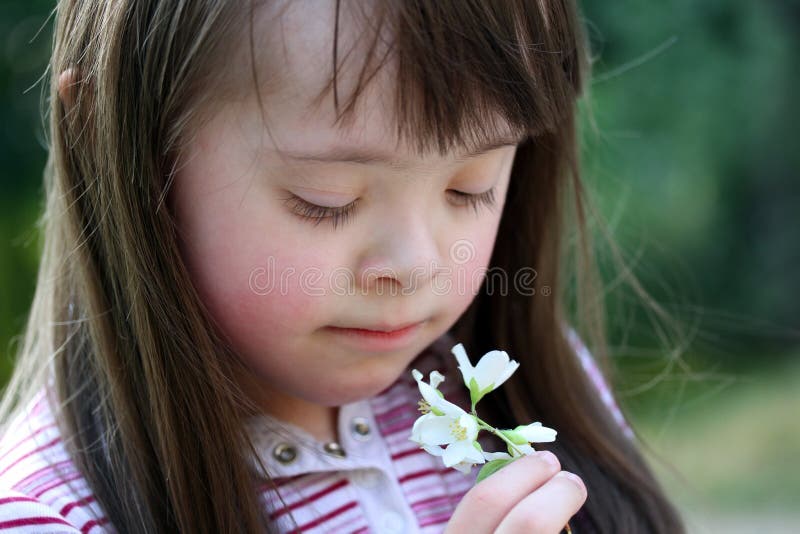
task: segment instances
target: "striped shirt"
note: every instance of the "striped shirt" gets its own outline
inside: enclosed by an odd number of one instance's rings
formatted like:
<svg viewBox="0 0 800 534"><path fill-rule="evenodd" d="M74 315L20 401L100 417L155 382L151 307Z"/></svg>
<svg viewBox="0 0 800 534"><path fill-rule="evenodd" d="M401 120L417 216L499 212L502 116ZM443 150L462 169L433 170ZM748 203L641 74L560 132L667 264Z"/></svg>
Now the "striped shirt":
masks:
<svg viewBox="0 0 800 534"><path fill-rule="evenodd" d="M409 440L411 426L419 415L417 404L421 396L410 372L402 374L395 383L374 397L341 406L338 418L339 443L321 443L303 430L265 415L247 421L261 460L272 477L272 483L257 489L267 513L283 532L328 532L441 533L459 501L475 482L477 468L467 475L444 467L441 459L430 455ZM87 533L116 532L95 499L87 483L68 456L44 393L40 393L14 421L0 441L0 532L35 533ZM429 347L411 364L427 377L431 370L440 370L447 379L438 387L450 402L469 408L469 398L449 349L454 344L448 334ZM628 436L633 437L595 362L573 331L567 337L604 402ZM504 450L492 435L485 434L479 438L485 451ZM580 513L571 520L572 527L580 524Z"/></svg>

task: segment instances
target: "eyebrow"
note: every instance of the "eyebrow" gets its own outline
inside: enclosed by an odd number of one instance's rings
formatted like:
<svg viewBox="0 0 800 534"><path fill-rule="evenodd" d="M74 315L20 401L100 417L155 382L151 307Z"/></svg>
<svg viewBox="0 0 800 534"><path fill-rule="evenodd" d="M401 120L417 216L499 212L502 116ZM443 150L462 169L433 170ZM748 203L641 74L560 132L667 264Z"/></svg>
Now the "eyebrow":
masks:
<svg viewBox="0 0 800 534"><path fill-rule="evenodd" d="M381 165L393 168L408 168L411 163L398 159L390 153L383 150L366 147L349 147L341 146L318 152L306 152L286 150L281 150L281 154L290 159L303 162L330 163L353 163L367 165ZM474 158L497 149L509 146L519 145L528 136L523 134L518 136L509 135L485 144L462 155L459 160Z"/></svg>

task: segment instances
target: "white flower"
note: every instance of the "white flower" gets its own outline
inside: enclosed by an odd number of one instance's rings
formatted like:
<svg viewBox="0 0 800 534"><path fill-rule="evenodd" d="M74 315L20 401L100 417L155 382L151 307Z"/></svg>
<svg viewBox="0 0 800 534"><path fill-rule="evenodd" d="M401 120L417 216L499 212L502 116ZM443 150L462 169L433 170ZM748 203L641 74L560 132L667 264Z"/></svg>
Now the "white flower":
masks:
<svg viewBox="0 0 800 534"><path fill-rule="evenodd" d="M518 426L512 430L500 430L499 432L513 443L513 448L509 445L509 450L514 457L533 454L536 451L528 444L534 442L550 442L555 441L557 432L553 429L544 426L539 422L535 422L524 426Z"/></svg>
<svg viewBox="0 0 800 534"><path fill-rule="evenodd" d="M411 374L417 382L419 389L424 401L423 408L427 407L431 411L436 415L442 415L455 409L463 411L457 406L444 399L443 395L437 388L440 383L444 381L444 376L437 371L430 372L429 384L423 381L423 375L418 370L414 369Z"/></svg>
<svg viewBox="0 0 800 534"><path fill-rule="evenodd" d="M472 468L475 464L468 461L463 461L456 464L451 467L465 474L469 474Z"/></svg>
<svg viewBox="0 0 800 534"><path fill-rule="evenodd" d="M556 431L537 422L507 430L497 430L479 419L474 407L481 398L504 383L519 368L519 363L510 359L506 352L497 350L486 353L474 368L470 363L463 346L460 342L451 349L457 360L463 379L469 390L472 403L471 413L446 400L438 387L444 380L444 376L437 371L430 372L429 383L424 382L422 373L415 369L411 372L418 385L422 398L420 405L421 416L414 423L410 440L415 442L431 455L442 458L444 465L468 474L475 464L484 464L476 480L482 480L517 458L535 453L531 443L555 441ZM482 428L500 437L506 442L508 452L484 452L477 440L478 434Z"/></svg>
<svg viewBox="0 0 800 534"><path fill-rule="evenodd" d="M514 429L514 431L524 438L526 442L535 442L539 443L544 442L551 442L555 441L557 433L554 429L542 426L541 422L534 422L524 426L519 426Z"/></svg>
<svg viewBox="0 0 800 534"><path fill-rule="evenodd" d="M466 473L471 465L485 462L480 446L476 441L479 429L475 417L456 405L444 399L435 388L444 378L437 372L431 373L430 384L423 382L421 373L415 369L412 373L417 382L421 393L430 410L417 419L413 426L411 440L419 444L432 455L441 456L446 467L456 467ZM446 448L440 447L446 444Z"/></svg>
<svg viewBox="0 0 800 534"><path fill-rule="evenodd" d="M473 367L470 363L463 345L459 343L451 349L459 364L459 368L463 377L465 385L469 388L473 407L486 394L497 388L509 378L519 366L518 362L510 359L506 351L494 350L487 353L479 360L477 365Z"/></svg>
<svg viewBox="0 0 800 534"><path fill-rule="evenodd" d="M412 440L418 443L429 453L435 456L441 456L445 467L452 467L466 463L472 465L485 462L482 450L477 443L478 427L474 417L470 414L464 412L456 417L452 415L436 416L431 413L423 415L416 421L412 430Z"/></svg>
<svg viewBox="0 0 800 534"><path fill-rule="evenodd" d="M445 466L453 468L465 474L469 474L473 466L477 463L485 463L473 451L469 450L467 452L464 459L452 465L448 465L448 463L453 460L444 458L444 457L447 450L438 445L431 445L427 444L422 446L423 449L430 454L437 457L443 457L443 461ZM492 453L481 452L479 453L486 457ZM460 451L454 449L454 454ZM412 435L412 440L414 440L413 433ZM477 452L477 448L473 449Z"/></svg>

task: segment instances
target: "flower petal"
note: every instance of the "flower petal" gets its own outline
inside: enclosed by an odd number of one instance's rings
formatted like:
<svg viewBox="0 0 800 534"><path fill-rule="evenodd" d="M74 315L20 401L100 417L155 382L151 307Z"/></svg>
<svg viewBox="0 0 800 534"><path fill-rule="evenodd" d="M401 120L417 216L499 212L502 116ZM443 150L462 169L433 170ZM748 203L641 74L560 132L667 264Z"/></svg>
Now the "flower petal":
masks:
<svg viewBox="0 0 800 534"><path fill-rule="evenodd" d="M471 444L471 443L463 441L456 441L456 442L449 444L446 448L442 457L445 467L451 467L456 464L463 461L465 457L469 454L470 450L477 452Z"/></svg>
<svg viewBox="0 0 800 534"><path fill-rule="evenodd" d="M468 387L470 379L474 376L474 368L471 364L468 358L464 347L462 343L459 343L453 347L452 346L451 352L456 358L465 384Z"/></svg>
<svg viewBox="0 0 800 534"><path fill-rule="evenodd" d="M436 445L425 445L421 447L427 452L432 455L437 457L442 456L444 452L444 448L440 446Z"/></svg>
<svg viewBox="0 0 800 534"><path fill-rule="evenodd" d="M479 431L478 424L474 416L470 414L465 413L458 418L458 424L466 430L466 440L471 442L475 440L477 436Z"/></svg>
<svg viewBox="0 0 800 534"><path fill-rule="evenodd" d="M435 417L439 417L434 414L429 412L429 413L424 414L417 418L412 427L412 430L410 440L421 444L422 440L420 434L420 429L425 426L427 421Z"/></svg>
<svg viewBox="0 0 800 534"><path fill-rule="evenodd" d="M464 457L465 460L477 464L481 464L485 462L484 454L483 451L476 449L471 443L464 441L463 443L467 443L469 446Z"/></svg>
<svg viewBox="0 0 800 534"><path fill-rule="evenodd" d="M431 387L436 388L445 380L445 377L438 371L435 370L430 373L429 382Z"/></svg>
<svg viewBox="0 0 800 534"><path fill-rule="evenodd" d="M503 384L516 370L519 366L519 361L511 360L499 377L495 380L494 387L496 388Z"/></svg>
<svg viewBox="0 0 800 534"><path fill-rule="evenodd" d="M412 374L417 382L420 392L424 400L428 402L433 407L448 415L452 415L453 417L457 417L466 412L462 409L446 400L438 394L436 389L422 380L422 374L415 369Z"/></svg>
<svg viewBox="0 0 800 534"><path fill-rule="evenodd" d="M417 418L414 423L412 427L411 435L410 440L418 443L422 440L419 435L419 429L420 425L424 423L424 421L428 419L431 414L427 413Z"/></svg>
<svg viewBox="0 0 800 534"><path fill-rule="evenodd" d="M446 416L433 416L419 422L416 429L417 442L424 445L440 445L449 444L457 440L452 434L450 427L453 422L453 418Z"/></svg>
<svg viewBox="0 0 800 534"><path fill-rule="evenodd" d="M471 471L474 464L473 464L469 462L460 462L460 463L453 465L452 468L457 470L463 473L464 474L469 474Z"/></svg>
<svg viewBox="0 0 800 534"><path fill-rule="evenodd" d="M542 426L540 422L536 422L523 427L519 427L516 429L527 441L540 443L541 442L550 442L555 441L557 433L554 429Z"/></svg>
<svg viewBox="0 0 800 534"><path fill-rule="evenodd" d="M509 355L504 351L494 350L485 354L479 361L475 367L475 376L481 390L483 390L496 384L496 380L502 375L509 362Z"/></svg>

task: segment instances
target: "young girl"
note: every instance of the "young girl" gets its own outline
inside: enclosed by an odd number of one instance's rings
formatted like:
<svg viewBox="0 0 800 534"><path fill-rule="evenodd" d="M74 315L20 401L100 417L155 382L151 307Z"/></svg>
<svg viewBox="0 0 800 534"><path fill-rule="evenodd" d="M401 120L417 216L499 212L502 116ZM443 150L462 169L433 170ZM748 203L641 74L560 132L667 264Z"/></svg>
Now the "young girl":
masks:
<svg viewBox="0 0 800 534"><path fill-rule="evenodd" d="M681 521L647 466L600 376L605 364L598 293L587 296L593 272L576 161L575 103L585 81L586 51L575 7L569 0L465 2L245 2L145 0L58 2L54 39L43 256L26 335L1 411L5 424L0 454L0 529L36 532L258 532L262 531L487 532L559 532L570 519L573 532L682 532ZM537 421L558 431L558 439L481 482L443 465L408 440L420 396L409 370L442 370L448 399L463 390L449 350L461 341L473 359L492 349L503 349L522 364L513 377L481 403L482 416L500 428ZM591 335L597 368L576 333ZM566 306L572 294L580 315L567 319Z"/></svg>

